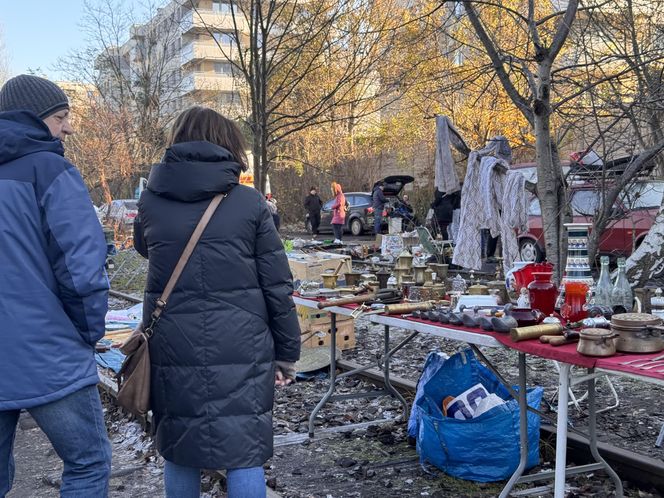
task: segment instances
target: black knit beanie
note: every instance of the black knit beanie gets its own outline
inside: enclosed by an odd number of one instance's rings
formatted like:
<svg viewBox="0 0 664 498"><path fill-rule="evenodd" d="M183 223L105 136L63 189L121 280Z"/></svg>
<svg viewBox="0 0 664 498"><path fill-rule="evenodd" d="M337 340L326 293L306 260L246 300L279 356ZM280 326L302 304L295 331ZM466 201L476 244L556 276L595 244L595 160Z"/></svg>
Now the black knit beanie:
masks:
<svg viewBox="0 0 664 498"><path fill-rule="evenodd" d="M41 77L29 75L20 75L7 81L0 91L0 112L25 110L34 112L39 118L43 119L61 110L69 107L68 98L62 89L54 83Z"/></svg>

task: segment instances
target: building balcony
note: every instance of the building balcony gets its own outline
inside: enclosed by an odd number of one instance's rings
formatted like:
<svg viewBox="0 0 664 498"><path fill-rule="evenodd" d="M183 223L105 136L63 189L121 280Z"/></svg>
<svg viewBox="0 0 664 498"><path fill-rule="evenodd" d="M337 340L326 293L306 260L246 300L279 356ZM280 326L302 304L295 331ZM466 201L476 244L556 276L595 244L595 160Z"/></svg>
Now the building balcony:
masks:
<svg viewBox="0 0 664 498"><path fill-rule="evenodd" d="M234 53L237 51L234 46L222 44L223 52L215 42L192 42L181 48L181 65L185 65L197 61L204 60L223 61L234 57Z"/></svg>
<svg viewBox="0 0 664 498"><path fill-rule="evenodd" d="M229 12L218 12L210 10L197 9L187 11L183 16L181 20L180 27L182 34L195 30L199 31L204 30L223 30L227 31L235 29L233 15ZM240 33L249 29L246 21L242 15L238 13L235 17L235 22L237 25L237 29Z"/></svg>
<svg viewBox="0 0 664 498"><path fill-rule="evenodd" d="M185 76L182 81L181 88L183 95L188 93L201 91L208 92L232 92L236 90L234 78L230 75L222 74L217 74L213 72L193 72Z"/></svg>

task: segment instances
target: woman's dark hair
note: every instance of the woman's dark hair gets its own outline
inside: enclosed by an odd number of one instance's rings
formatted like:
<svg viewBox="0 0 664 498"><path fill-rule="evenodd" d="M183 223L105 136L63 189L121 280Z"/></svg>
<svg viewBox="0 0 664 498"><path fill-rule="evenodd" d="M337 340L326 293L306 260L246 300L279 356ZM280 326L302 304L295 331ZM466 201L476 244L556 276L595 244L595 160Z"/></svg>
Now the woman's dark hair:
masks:
<svg viewBox="0 0 664 498"><path fill-rule="evenodd" d="M247 170L246 144L243 136L238 126L232 121L212 109L196 106L183 111L174 121L169 134L167 143L169 147L176 143L196 141L206 141L225 148L229 151L240 165L243 171Z"/></svg>

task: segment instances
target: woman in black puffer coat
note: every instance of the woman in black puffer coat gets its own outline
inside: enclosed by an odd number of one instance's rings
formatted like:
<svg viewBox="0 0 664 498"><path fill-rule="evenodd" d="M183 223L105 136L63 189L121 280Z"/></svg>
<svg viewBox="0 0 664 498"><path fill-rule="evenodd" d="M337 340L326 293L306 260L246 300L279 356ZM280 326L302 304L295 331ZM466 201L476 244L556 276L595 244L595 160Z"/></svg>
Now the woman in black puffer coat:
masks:
<svg viewBox="0 0 664 498"><path fill-rule="evenodd" d="M212 198L219 193L227 193L200 239L171 296L150 342L152 369L151 399L158 449L165 460L166 497L200 496L200 469L228 469L229 498L265 496L262 465L271 457L273 448L272 409L275 384L283 385L295 377L294 364L300 357L300 332L292 296L292 278L285 253L263 196L255 189L238 184L240 172L246 168L243 139L235 124L210 109L196 107L184 112L174 123L168 148L161 163L153 166L147 186L140 199L138 215L134 225L136 249L150 261L144 303L144 318L151 314L191 234Z"/></svg>

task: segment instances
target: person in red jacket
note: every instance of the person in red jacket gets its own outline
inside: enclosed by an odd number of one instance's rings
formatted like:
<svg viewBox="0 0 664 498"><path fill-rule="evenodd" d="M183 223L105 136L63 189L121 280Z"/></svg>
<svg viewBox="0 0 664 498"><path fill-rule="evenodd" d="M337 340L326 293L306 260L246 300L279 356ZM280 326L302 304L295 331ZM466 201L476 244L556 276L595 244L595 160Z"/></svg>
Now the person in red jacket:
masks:
<svg viewBox="0 0 664 498"><path fill-rule="evenodd" d="M334 243L341 244L342 242L343 230L346 214L346 201L341 185L335 182L332 182L332 191L335 196L335 201L332 206L333 212L333 216L331 222L335 238Z"/></svg>

